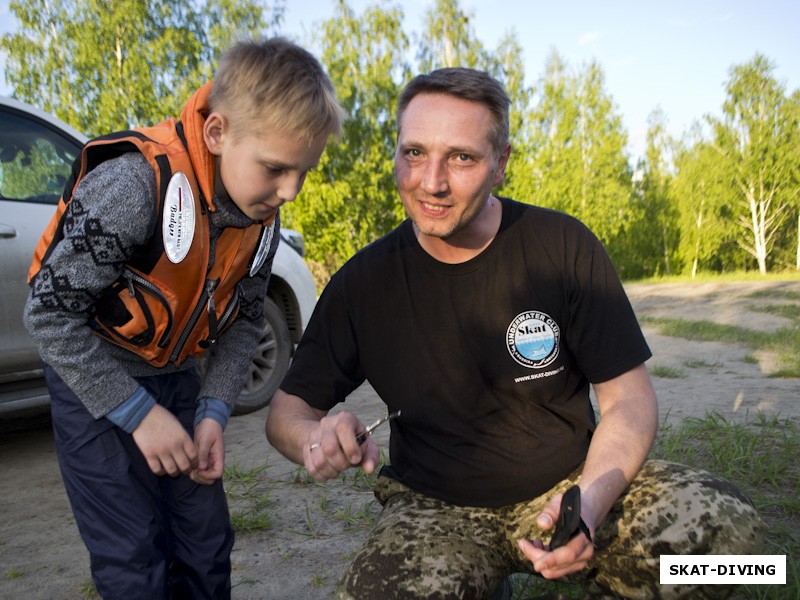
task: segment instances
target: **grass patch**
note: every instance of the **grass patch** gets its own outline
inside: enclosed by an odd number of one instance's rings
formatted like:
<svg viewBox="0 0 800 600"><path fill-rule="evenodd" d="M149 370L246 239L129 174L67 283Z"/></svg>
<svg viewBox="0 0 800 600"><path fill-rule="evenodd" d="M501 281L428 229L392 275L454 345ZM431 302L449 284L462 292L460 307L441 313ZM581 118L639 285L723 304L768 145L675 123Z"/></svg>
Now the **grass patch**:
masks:
<svg viewBox="0 0 800 600"><path fill-rule="evenodd" d="M788 303L755 304L748 307L750 311L777 315L790 321L790 325L771 332L756 331L738 326L721 324L710 321L691 321L680 319L645 317L641 321L657 326L661 334L695 341L710 341L742 345L753 351L766 351L778 357L778 369L769 376L774 377L800 377L800 309L800 292L792 290L772 290L756 291L747 296L753 299L788 300ZM751 352L746 359L749 363L757 359Z"/></svg>
<svg viewBox="0 0 800 600"><path fill-rule="evenodd" d="M722 366L722 364L718 362L714 363L709 363L702 359L690 359L683 362L684 367L695 369L696 368L717 368Z"/></svg>
<svg viewBox="0 0 800 600"><path fill-rule="evenodd" d="M644 316L642 320L650 324L658 326L662 334L694 341L711 341L727 343L744 344L755 347L763 342L763 333L736 326L716 323L712 321L693 321L681 319Z"/></svg>
<svg viewBox="0 0 800 600"><path fill-rule="evenodd" d="M377 482L377 479L382 467L388 464L387 456L384 449L381 447L379 462L372 474L367 474L360 468L349 469L339 474L339 479L343 484L348 485L357 491L372 492Z"/></svg>
<svg viewBox="0 0 800 600"><path fill-rule="evenodd" d="M324 587L327 585L330 578L330 573L324 574L317 574L313 575L310 581L311 587L320 588Z"/></svg>
<svg viewBox="0 0 800 600"><path fill-rule="evenodd" d="M257 531L264 531L270 529L273 524L271 510L264 504L260 504L248 509L231 510L230 518L232 526L235 532L240 533L251 533Z"/></svg>
<svg viewBox="0 0 800 600"><path fill-rule="evenodd" d="M782 554L787 556L787 584L783 586L742 586L735 598L780 600L800 598L800 484L800 463L796 460L800 449L800 429L796 420L760 415L755 419L747 422L733 422L714 412L702 418L688 418L680 426L664 425L654 445L652 457L684 463L713 472L735 483L751 498L768 529L764 554Z"/></svg>
<svg viewBox="0 0 800 600"><path fill-rule="evenodd" d="M371 499L361 504L360 508L354 508L353 503L349 501L340 510L335 513L334 517L345 524L349 528L368 529L372 527L375 523L379 514L379 507L377 503Z"/></svg>
<svg viewBox="0 0 800 600"><path fill-rule="evenodd" d="M747 297L752 298L782 299L792 300L796 301L800 300L800 293L793 290L784 290L768 289L753 292L747 295Z"/></svg>
<svg viewBox="0 0 800 600"><path fill-rule="evenodd" d="M234 463L225 467L224 472L224 480L229 485L251 489L259 484L263 481L263 474L269 466L265 464L261 466L249 469L245 469L238 463Z"/></svg>
<svg viewBox="0 0 800 600"><path fill-rule="evenodd" d="M295 485L302 486L306 486L315 485L318 483L307 471L304 466L300 465L293 470L291 477L291 483Z"/></svg>
<svg viewBox="0 0 800 600"><path fill-rule="evenodd" d="M627 283L703 283L757 281L796 281L800 280L800 275L795 271L780 272L763 275L756 271L732 271L727 273L700 272L693 278L690 274L653 277L637 280L624 281Z"/></svg>
<svg viewBox="0 0 800 600"><path fill-rule="evenodd" d="M11 567L6 570L5 574L5 578L11 580L20 578L24 576L24 571L15 567Z"/></svg>
<svg viewBox="0 0 800 600"><path fill-rule="evenodd" d="M683 369L664 365L655 364L647 368L652 376L663 378L683 378L687 376Z"/></svg>
<svg viewBox="0 0 800 600"><path fill-rule="evenodd" d="M307 504L306 506L305 522L307 529L307 535L313 538L317 538L321 537L321 535L317 528L311 514L310 508Z"/></svg>
<svg viewBox="0 0 800 600"><path fill-rule="evenodd" d="M225 491L229 505L231 523L235 532L240 533L245 533L268 530L272 527L272 503L270 496L275 484L268 481L263 472L268 468L267 464L250 469L245 469L237 463L225 467L224 475Z"/></svg>
<svg viewBox="0 0 800 600"><path fill-rule="evenodd" d="M791 326L782 328L772 332L763 332L732 325L721 324L710 321L692 321L680 319L645 317L641 321L658 327L661 334L696 341L710 341L743 345L755 350L774 352L779 357L780 365L778 370L770 375L774 377L800 377L800 352L796 349L800 348L800 314Z"/></svg>
<svg viewBox="0 0 800 600"><path fill-rule="evenodd" d="M373 474L368 475L359 467L353 467L342 472L336 478L321 482L314 480L308 473L304 466L298 466L289 473L287 484L306 488L305 516L300 527L287 527L285 531L308 539L327 539L340 534L346 530L365 530L374 525L380 512L380 507L374 496L373 491L380 470L386 463L386 454L381 450L380 460Z"/></svg>
<svg viewBox="0 0 800 600"><path fill-rule="evenodd" d="M81 585L79 590L80 596L82 600L95 600L100 598L100 596L96 589L94 582L90 579L85 582Z"/></svg>
<svg viewBox="0 0 800 600"><path fill-rule="evenodd" d="M800 304L779 304L777 305L753 305L747 308L753 311L776 315L793 321L796 323L800 320Z"/></svg>

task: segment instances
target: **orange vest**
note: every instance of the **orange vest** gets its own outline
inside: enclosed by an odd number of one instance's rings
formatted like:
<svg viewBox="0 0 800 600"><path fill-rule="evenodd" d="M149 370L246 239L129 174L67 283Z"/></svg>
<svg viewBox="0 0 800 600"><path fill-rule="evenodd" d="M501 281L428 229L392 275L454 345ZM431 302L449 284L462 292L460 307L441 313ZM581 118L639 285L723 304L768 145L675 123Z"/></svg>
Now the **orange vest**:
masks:
<svg viewBox="0 0 800 600"><path fill-rule="evenodd" d="M31 283L52 250L63 238L63 217L80 180L101 162L131 151L140 151L153 167L156 177L158 227L149 244L128 261L120 279L104 292L89 323L94 331L109 341L135 353L158 368L170 363L181 364L188 356L202 354L238 313L238 282L245 276L256 272L266 256L273 237L274 219L242 228L225 228L216 242L214 262L209 271L210 235L208 213L215 210L213 202L215 163L203 140L204 115L207 111L207 98L212 84L208 83L191 97L183 109L180 121L169 119L155 126L106 135L86 144L56 210L35 251L28 278Z"/></svg>

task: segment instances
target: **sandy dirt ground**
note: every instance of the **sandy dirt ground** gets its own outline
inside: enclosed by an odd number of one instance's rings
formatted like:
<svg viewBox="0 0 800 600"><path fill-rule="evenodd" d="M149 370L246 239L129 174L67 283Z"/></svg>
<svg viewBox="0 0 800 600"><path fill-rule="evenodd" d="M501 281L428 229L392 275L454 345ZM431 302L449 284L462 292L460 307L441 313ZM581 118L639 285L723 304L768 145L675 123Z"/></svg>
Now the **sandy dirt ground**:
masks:
<svg viewBox="0 0 800 600"><path fill-rule="evenodd" d="M267 527L238 533L233 555L233 597L237 600L282 599L305 600L329 598L352 553L362 543L377 509L365 480L354 471L331 483L310 483L302 470L284 459L264 440L263 427L268 408L254 413L232 419L226 434L228 467L238 474L227 482L232 511L245 527ZM58 470L47 416L0 424L0 599L69 600L93 597L87 554L77 532ZM745 359L753 351L737 345L691 341L659 335L656 329L645 324L644 330L654 354L647 366L669 367L683 372L681 377L654 378L663 421L674 422L715 411L730 419L751 419L759 412L793 418L800 418L800 380L769 378L775 367L774 357L760 354L758 363ZM794 302L785 298L755 298L750 295L764 289L800 292L800 281L685 284L635 284L626 287L638 315L714 321L769 332L788 325L788 320L751 309L756 304ZM366 423L384 414L386 408L367 384L353 394L346 405ZM389 428L377 430L375 440L385 448Z"/></svg>

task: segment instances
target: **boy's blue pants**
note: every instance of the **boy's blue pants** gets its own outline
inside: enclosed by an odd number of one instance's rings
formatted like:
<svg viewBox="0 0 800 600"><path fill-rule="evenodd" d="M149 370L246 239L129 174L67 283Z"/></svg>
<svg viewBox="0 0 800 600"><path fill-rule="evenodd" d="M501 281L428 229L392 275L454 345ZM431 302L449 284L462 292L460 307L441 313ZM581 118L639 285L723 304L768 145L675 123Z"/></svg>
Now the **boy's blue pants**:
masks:
<svg viewBox="0 0 800 600"><path fill-rule="evenodd" d="M81 536L90 553L92 575L98 592L105 599L205 599L230 598L230 554L233 544L233 536L222 481L210 486L199 485L185 477L154 476L131 436L104 418L94 419L75 395L49 366L45 364L45 375L51 395L51 410L57 453L64 482ZM162 405L176 415L191 436L197 396L201 384L195 370L137 379Z"/></svg>

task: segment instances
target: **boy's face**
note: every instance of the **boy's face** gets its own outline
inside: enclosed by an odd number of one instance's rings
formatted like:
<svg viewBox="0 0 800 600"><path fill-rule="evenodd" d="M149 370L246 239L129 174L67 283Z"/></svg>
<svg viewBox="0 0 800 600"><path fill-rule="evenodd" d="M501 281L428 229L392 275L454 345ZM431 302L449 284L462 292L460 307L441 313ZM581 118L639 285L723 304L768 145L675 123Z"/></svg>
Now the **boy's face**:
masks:
<svg viewBox="0 0 800 600"><path fill-rule="evenodd" d="M232 200L243 213L254 221L262 221L273 216L282 204L293 201L300 191L309 170L317 166L327 142L327 135L321 135L310 140L299 139L297 135L271 130L247 132L236 137L231 134L230 124L217 113L212 113L206 121L206 142L212 154L217 156L222 183Z"/></svg>

